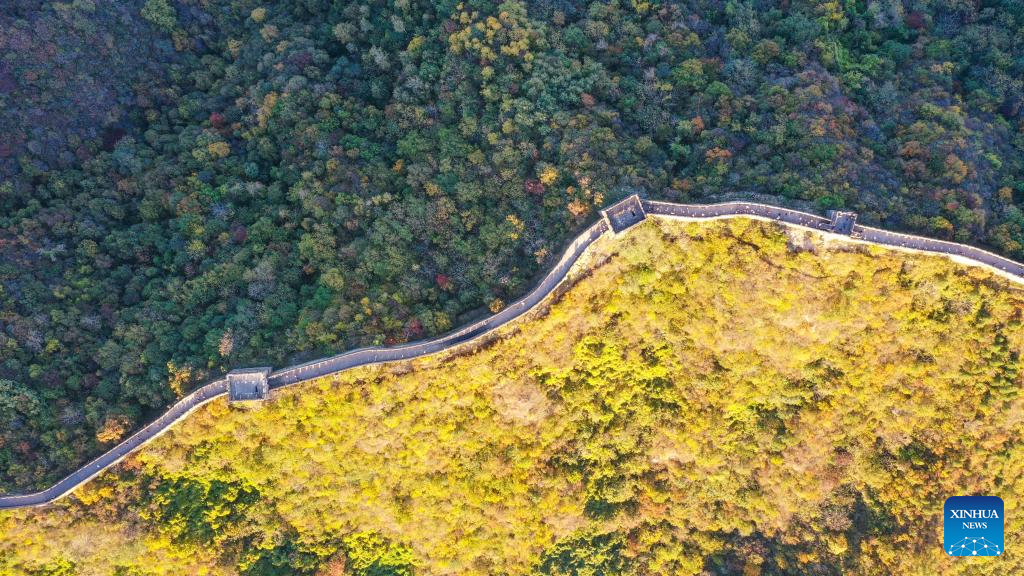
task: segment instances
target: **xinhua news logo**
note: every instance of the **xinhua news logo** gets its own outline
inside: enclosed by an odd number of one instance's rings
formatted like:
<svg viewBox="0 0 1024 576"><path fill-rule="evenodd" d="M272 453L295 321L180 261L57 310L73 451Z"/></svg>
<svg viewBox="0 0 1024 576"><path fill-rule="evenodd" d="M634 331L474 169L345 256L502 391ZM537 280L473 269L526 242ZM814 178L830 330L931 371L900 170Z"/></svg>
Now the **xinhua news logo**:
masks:
<svg viewBox="0 0 1024 576"><path fill-rule="evenodd" d="M993 496L955 496L947 499L944 506L944 549L949 556L1001 556L1004 551L1004 505L1001 498Z"/></svg>

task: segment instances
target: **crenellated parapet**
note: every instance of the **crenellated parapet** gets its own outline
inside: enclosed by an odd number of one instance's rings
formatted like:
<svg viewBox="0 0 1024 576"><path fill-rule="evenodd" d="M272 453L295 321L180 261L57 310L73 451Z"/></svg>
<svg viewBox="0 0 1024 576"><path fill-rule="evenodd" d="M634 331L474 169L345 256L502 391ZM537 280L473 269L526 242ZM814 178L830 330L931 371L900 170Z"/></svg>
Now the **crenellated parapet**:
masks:
<svg viewBox="0 0 1024 576"><path fill-rule="evenodd" d="M701 221L738 217L763 219L794 227L845 236L852 241L887 246L899 249L947 255L967 264L984 266L1003 274L1014 281L1024 283L1024 265L976 247L858 225L854 212L829 211L828 218L787 208L748 202L728 202L716 204L680 204L642 199L634 194L602 211L601 218L572 241L554 266L536 287L520 299L493 315L434 339L385 348L377 347L364 348L283 368L273 372L268 366L233 370L223 379L207 384L179 400L158 418L110 450L47 489L31 494L0 496L0 509L20 508L47 504L67 495L89 480L161 434L194 410L226 394L230 402L251 405L267 398L270 390L310 380L359 366L402 361L454 348L480 338L532 309L554 292L589 246L609 230L617 234L641 222L649 216Z"/></svg>
<svg viewBox="0 0 1024 576"><path fill-rule="evenodd" d="M642 221L646 218L646 212L643 203L638 195L633 194L601 211L602 216L605 220L612 231L617 234L633 226Z"/></svg>
<svg viewBox="0 0 1024 576"><path fill-rule="evenodd" d="M227 375L229 401L233 403L260 401L265 400L269 394L269 388L268 377L272 371L272 367L254 367L232 370Z"/></svg>

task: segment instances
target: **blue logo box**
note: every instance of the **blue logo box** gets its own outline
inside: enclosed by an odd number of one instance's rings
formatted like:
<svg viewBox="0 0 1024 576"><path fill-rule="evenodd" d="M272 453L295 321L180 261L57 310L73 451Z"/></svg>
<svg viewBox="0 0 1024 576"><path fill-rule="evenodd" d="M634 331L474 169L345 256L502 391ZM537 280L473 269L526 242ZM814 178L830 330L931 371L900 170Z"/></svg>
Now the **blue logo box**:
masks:
<svg viewBox="0 0 1024 576"><path fill-rule="evenodd" d="M946 499L944 507L944 549L948 556L1001 556L1004 551L1004 505L1001 498L993 496L956 496Z"/></svg>

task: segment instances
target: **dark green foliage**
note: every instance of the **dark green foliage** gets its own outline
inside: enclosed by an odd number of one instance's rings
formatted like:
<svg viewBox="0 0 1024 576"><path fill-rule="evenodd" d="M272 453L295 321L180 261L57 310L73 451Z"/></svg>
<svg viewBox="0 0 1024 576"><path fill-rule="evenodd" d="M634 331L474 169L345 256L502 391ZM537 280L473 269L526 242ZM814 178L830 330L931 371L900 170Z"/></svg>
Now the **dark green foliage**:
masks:
<svg viewBox="0 0 1024 576"><path fill-rule="evenodd" d="M538 574L553 576L613 576L625 573L628 562L623 554L626 544L625 539L620 533L610 533L606 534L581 534L557 543L544 553L537 569Z"/></svg>
<svg viewBox="0 0 1024 576"><path fill-rule="evenodd" d="M259 493L254 487L239 481L226 481L180 476L173 478L160 478L149 496L149 514L175 541L212 544L227 533L233 525L243 517L246 510L259 499Z"/></svg>
<svg viewBox="0 0 1024 576"><path fill-rule="evenodd" d="M392 543L376 533L360 532L345 538L344 543L346 559L346 566L353 576L412 576L414 572L413 558L411 550L403 546Z"/></svg>
<svg viewBox="0 0 1024 576"><path fill-rule="evenodd" d="M243 561L245 566L241 571L242 576L296 576L314 573L321 563L321 557L311 552L303 550L292 541L287 541L269 550L259 549L247 549L243 554Z"/></svg>

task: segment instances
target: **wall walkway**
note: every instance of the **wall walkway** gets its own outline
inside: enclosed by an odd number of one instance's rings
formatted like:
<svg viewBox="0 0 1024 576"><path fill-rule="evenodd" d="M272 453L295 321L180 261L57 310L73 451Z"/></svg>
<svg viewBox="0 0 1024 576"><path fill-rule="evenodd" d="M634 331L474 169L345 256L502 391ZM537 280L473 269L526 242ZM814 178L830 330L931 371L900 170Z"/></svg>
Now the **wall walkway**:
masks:
<svg viewBox="0 0 1024 576"><path fill-rule="evenodd" d="M472 341L515 319L539 304L561 284L572 266L593 242L610 230L618 233L636 224L649 215L694 220L705 220L734 217L753 217L834 234L831 220L809 213L759 203L737 202L703 205L691 205L643 200L632 196L604 210L603 218L588 228L571 243L555 265L532 291L496 314L435 339L385 348L377 347L363 348L277 370L269 374L270 389L276 389L364 365L405 360L438 352ZM221 379L205 385L178 401L164 414L113 448L47 489L31 494L0 496L0 510L43 505L63 497L159 435L200 406L227 393L227 380ZM851 237L856 241L904 249L950 255L967 263L988 267L1018 282L1024 283L1024 265L976 247L855 225Z"/></svg>

